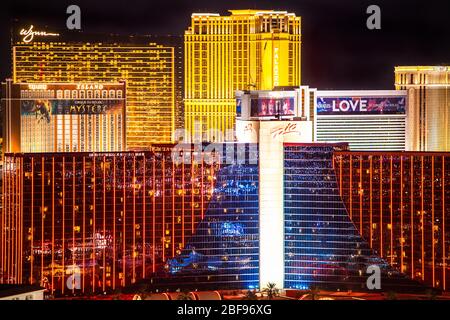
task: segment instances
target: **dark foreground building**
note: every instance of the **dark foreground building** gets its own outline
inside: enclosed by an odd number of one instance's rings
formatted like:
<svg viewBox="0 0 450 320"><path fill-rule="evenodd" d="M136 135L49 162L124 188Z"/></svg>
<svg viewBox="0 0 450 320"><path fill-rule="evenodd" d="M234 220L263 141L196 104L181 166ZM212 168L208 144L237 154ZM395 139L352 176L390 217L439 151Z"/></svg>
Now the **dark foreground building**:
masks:
<svg viewBox="0 0 450 320"><path fill-rule="evenodd" d="M265 249L261 237L260 222L261 162L271 159L261 159L257 144L232 144L196 149L191 146L174 151L171 145L162 145L145 152L97 153L6 154L3 174L4 208L1 218L1 242L0 269L2 283L40 284L61 293L106 291L144 281L156 289L174 288L241 289L262 288L268 284L261 281L261 252ZM375 244L380 239L368 236L365 209L355 214L354 198L347 195L348 179L353 186L355 177L344 169L347 159L362 155L347 151L345 145L315 144L283 144L284 169L283 223L284 243L281 248L284 267L282 274L283 288L304 289L315 287L345 290L367 290L367 267L374 265L380 267L382 290L409 291L424 290L423 283L431 285L429 278L411 277L411 270L399 268L397 260L385 254L392 251L384 242L382 252ZM420 246L426 251L420 259L445 275L446 259L440 246L448 242L448 210L439 212L436 202L448 203L448 179L441 180L442 188L426 166L421 166L424 179L418 181L444 193L443 200L435 194L433 227L435 239L440 239L434 245ZM411 229L404 220L400 228L415 239L426 233L428 227ZM388 231L388 224L398 229L397 213L392 211L393 221L383 220L383 230ZM441 153L440 158L447 166L449 155ZM390 208L382 205L383 216L391 213ZM435 287L444 288L445 281L441 280ZM408 255L403 258L403 265L407 266ZM372 195L374 199L376 191L372 183ZM443 173L434 171L435 178ZM390 241L397 239L383 236Z"/></svg>

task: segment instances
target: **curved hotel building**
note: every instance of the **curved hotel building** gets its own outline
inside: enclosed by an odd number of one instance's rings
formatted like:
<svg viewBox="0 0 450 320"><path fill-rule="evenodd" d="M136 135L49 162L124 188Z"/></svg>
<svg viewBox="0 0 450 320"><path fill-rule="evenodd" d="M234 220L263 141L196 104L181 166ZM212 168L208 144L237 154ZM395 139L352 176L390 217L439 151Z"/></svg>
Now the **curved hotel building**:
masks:
<svg viewBox="0 0 450 320"><path fill-rule="evenodd" d="M349 217L372 248L392 266L412 278L438 288L448 289L449 280L449 246L450 192L449 188L450 170L450 154L429 152L363 152L340 151L333 154L334 165L341 198L347 208Z"/></svg>
<svg viewBox="0 0 450 320"><path fill-rule="evenodd" d="M275 160L267 156L270 135L259 144L236 144L218 145L215 151L187 146L176 151L186 162L175 161L173 146L160 146L151 151L118 153L35 153L6 155L3 180L4 208L1 218L1 236L0 269L2 282L39 284L58 293L102 292L144 281L156 289L242 289L263 288L269 282L275 282L279 288L305 289L315 287L324 289L366 291L367 267L375 265L381 269L381 290L423 291L427 285L447 290L449 281L448 265L450 181L450 155L396 154L350 152L345 144L322 144L279 142L283 157ZM361 165L368 178L361 182ZM294 131L284 137L288 140L297 135ZM276 189L279 179L282 190Z"/></svg>

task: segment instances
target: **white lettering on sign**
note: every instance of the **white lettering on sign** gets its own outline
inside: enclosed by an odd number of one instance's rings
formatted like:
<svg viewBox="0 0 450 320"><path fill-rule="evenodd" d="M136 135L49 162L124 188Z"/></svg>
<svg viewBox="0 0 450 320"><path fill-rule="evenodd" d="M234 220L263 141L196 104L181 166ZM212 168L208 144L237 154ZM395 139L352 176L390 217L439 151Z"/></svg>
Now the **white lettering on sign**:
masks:
<svg viewBox="0 0 450 320"><path fill-rule="evenodd" d="M80 90L84 90L103 89L103 85L101 84L97 84L97 83L95 84L77 84L77 89Z"/></svg>
<svg viewBox="0 0 450 320"><path fill-rule="evenodd" d="M274 81L273 85L275 86L279 86L279 49L280 48L276 47L274 49L274 68L273 66Z"/></svg>
<svg viewBox="0 0 450 320"><path fill-rule="evenodd" d="M352 111L357 111L366 112L367 110L367 100L363 99L359 100L347 100L339 101L339 105L336 105L336 101L332 101L332 111L335 112L346 112L351 110Z"/></svg>
<svg viewBox="0 0 450 320"><path fill-rule="evenodd" d="M36 36L44 37L48 37L52 36L55 37L60 35L57 33L50 33L43 31L35 31L33 30L34 26L32 25L30 25L28 29L21 29L20 34L22 37L23 35L22 40L23 42L27 43L31 42L34 38Z"/></svg>
<svg viewBox="0 0 450 320"><path fill-rule="evenodd" d="M47 84L29 84L28 87L29 90L47 90Z"/></svg>

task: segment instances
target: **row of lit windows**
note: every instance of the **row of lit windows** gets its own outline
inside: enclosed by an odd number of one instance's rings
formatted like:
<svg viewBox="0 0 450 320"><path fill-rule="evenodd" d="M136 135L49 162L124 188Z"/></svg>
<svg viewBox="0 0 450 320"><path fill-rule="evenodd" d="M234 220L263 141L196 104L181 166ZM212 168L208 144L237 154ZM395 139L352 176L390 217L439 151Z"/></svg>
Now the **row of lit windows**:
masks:
<svg viewBox="0 0 450 320"><path fill-rule="evenodd" d="M57 82L66 81L76 82L97 81L103 81L107 82L125 80L127 87L127 121L128 147L134 148L138 147L142 148L150 143L160 142L171 142L175 118L175 98L173 88L175 84L173 77L174 58L174 48L152 45L137 47L123 45L113 46L98 44L63 44L53 43L51 47L44 45L18 45L14 47L15 61L15 68L14 81L20 82L37 81ZM92 98L113 97L111 92L93 91L89 93ZM62 92L64 97L73 96L73 92ZM88 72L82 72L87 67L93 69ZM122 94L115 92L116 98L120 98ZM31 59L32 54L37 57ZM77 98L82 98L79 93Z"/></svg>
<svg viewBox="0 0 450 320"><path fill-rule="evenodd" d="M450 162L445 154L428 155L419 153L389 153L385 155L366 155L357 153L336 154L335 167L343 199L349 211L350 216L359 230L375 249L393 265L413 278L423 281L430 285L445 288L450 279L445 267L448 262L448 254L446 249L450 243L448 226L446 222L450 217L450 209L446 207L450 194L447 185L450 180Z"/></svg>
<svg viewBox="0 0 450 320"><path fill-rule="evenodd" d="M332 162L333 147L314 147L290 146L285 148L285 197L285 287L304 289L314 287L342 289L360 288L366 281L364 274L367 266L373 264L372 258L373 254L368 245L359 234L348 214L344 204L341 200ZM381 258L377 263L383 265Z"/></svg>

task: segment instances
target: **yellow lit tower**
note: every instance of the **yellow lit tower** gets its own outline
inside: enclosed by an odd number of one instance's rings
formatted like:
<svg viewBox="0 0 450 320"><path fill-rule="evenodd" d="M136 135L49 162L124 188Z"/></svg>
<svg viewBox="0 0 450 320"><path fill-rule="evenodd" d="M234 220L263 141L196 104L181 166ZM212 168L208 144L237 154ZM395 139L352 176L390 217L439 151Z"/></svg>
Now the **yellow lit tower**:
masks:
<svg viewBox="0 0 450 320"><path fill-rule="evenodd" d="M192 13L191 25L185 32L185 101L185 127L190 138L200 138L204 141L220 141L224 139L226 131L234 128L236 112L235 90L270 90L278 86L299 86L301 82L301 18L292 13L284 11L262 10L230 10L231 15L225 16L209 13Z"/></svg>

